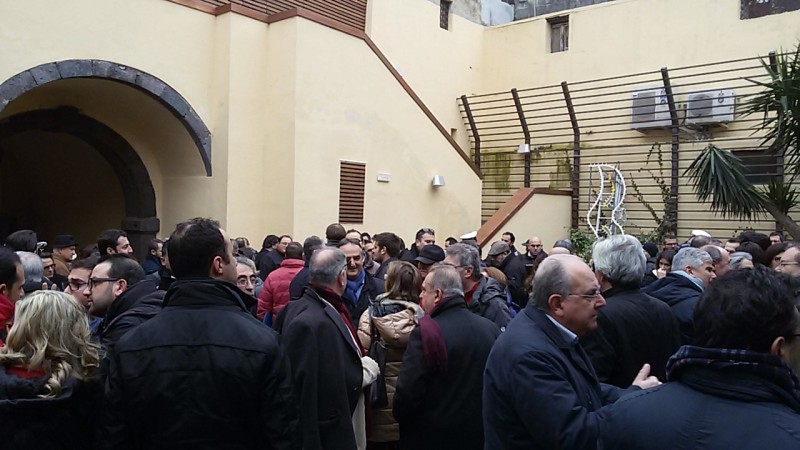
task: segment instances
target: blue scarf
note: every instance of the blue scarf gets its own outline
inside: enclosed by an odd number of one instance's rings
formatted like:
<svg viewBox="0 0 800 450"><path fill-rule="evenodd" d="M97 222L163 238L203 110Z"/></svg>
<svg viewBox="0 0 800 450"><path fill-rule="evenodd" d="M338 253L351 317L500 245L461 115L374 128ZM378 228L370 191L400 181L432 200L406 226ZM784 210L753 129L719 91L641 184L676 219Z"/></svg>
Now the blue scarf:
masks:
<svg viewBox="0 0 800 450"><path fill-rule="evenodd" d="M350 302L356 306L364 285L366 271L362 269L357 278L353 280L348 279L345 291L342 297Z"/></svg>

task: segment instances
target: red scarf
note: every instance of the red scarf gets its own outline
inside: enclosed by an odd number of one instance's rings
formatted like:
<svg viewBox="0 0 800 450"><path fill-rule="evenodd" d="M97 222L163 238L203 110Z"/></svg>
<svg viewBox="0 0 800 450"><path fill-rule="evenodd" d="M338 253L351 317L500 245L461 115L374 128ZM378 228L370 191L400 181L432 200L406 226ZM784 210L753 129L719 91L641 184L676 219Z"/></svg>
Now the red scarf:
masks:
<svg viewBox="0 0 800 450"><path fill-rule="evenodd" d="M14 314L14 305L8 298L1 294L0 295L0 330L8 330L13 322ZM5 343L0 339L0 345Z"/></svg>
<svg viewBox="0 0 800 450"><path fill-rule="evenodd" d="M332 305L339 314L350 332L352 337L358 348L361 356L365 356L365 352L360 343L357 337L357 332L354 325L353 325L351 317L342 297L331 289L317 286L312 286L315 292Z"/></svg>

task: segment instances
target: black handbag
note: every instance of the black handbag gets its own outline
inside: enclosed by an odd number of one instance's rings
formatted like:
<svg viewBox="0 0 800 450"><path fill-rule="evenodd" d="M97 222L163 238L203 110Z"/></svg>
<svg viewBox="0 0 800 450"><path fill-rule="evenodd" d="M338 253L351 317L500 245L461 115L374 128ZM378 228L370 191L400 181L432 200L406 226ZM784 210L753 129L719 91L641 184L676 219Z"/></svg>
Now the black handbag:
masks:
<svg viewBox="0 0 800 450"><path fill-rule="evenodd" d="M379 368L379 372L377 378L369 387L369 398L373 407L381 408L388 405L388 398L384 373L388 351L388 348L385 342L381 341L372 321L373 316L372 305L368 308L369 313L371 344L367 355L377 362Z"/></svg>

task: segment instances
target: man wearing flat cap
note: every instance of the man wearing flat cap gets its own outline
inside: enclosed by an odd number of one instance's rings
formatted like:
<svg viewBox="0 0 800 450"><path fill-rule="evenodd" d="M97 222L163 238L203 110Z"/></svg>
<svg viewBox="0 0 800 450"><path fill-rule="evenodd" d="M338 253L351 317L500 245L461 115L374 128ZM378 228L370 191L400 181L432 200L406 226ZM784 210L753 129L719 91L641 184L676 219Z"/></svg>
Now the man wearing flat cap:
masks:
<svg viewBox="0 0 800 450"><path fill-rule="evenodd" d="M524 288L524 284L526 276L526 269L522 260L513 256L509 246L506 242L498 241L493 243L489 251L487 261L490 265L499 269L503 272L507 279L507 286L511 296L515 303L523 307L527 304L527 294Z"/></svg>
<svg viewBox="0 0 800 450"><path fill-rule="evenodd" d="M445 253L442 248L435 244L431 244L423 247L420 251L419 255L414 259L414 263L417 267L420 273L421 283L434 265L444 260L445 258Z"/></svg>
<svg viewBox="0 0 800 450"><path fill-rule="evenodd" d="M68 277L70 270L71 261L76 257L76 249L77 243L72 235L56 235L53 245L53 258L55 265L55 273L60 276Z"/></svg>

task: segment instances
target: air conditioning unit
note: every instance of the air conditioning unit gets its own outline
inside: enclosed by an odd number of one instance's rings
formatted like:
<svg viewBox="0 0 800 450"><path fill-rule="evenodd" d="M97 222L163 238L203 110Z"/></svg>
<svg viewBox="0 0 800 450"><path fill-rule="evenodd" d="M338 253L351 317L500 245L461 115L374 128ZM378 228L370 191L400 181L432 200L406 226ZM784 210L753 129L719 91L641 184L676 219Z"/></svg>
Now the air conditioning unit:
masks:
<svg viewBox="0 0 800 450"><path fill-rule="evenodd" d="M734 120L734 110L735 102L734 91L730 89L720 89L716 90L712 90L690 93L687 100L686 119L687 125L723 125Z"/></svg>
<svg viewBox="0 0 800 450"><path fill-rule="evenodd" d="M637 130L641 130L665 128L671 126L671 119L666 91L664 88L652 88L648 89L640 89L632 92L632 115L631 128Z"/></svg>

